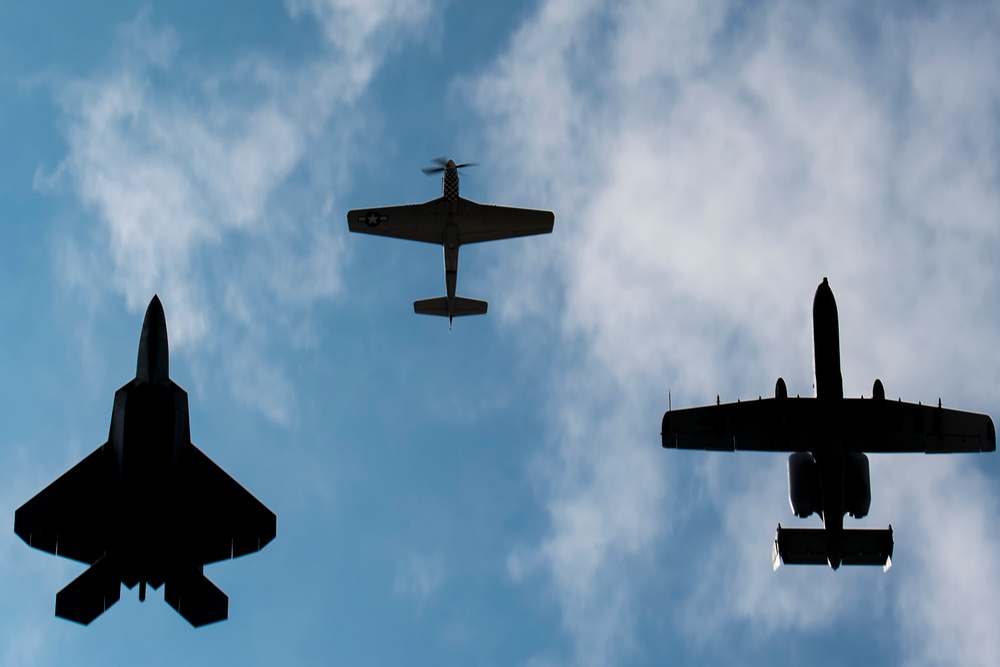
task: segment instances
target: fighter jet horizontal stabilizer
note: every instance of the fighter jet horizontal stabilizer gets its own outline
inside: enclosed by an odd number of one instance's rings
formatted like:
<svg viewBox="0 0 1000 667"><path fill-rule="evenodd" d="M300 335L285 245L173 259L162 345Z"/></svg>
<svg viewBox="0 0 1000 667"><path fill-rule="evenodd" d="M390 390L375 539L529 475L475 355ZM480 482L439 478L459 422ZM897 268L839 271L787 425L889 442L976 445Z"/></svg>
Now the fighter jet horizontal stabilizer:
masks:
<svg viewBox="0 0 1000 667"><path fill-rule="evenodd" d="M488 302L464 297L454 297L454 309L449 312L447 296L414 301L414 313L450 317L487 314Z"/></svg>
<svg viewBox="0 0 1000 667"><path fill-rule="evenodd" d="M844 529L842 533L842 554L838 557L828 553L826 529L798 529L784 528L779 524L777 529L772 556L772 563L775 570L780 564L793 565L831 565L835 569L840 565L880 565L887 571L891 565L891 559L894 543L891 525L888 529Z"/></svg>
<svg viewBox="0 0 1000 667"><path fill-rule="evenodd" d="M203 575L200 567L198 570L166 581L164 597L165 601L193 626L197 627L228 619L228 596Z"/></svg>
<svg viewBox="0 0 1000 667"><path fill-rule="evenodd" d="M121 581L116 571L111 568L107 557L102 557L56 595L56 616L85 625L90 623L120 599Z"/></svg>

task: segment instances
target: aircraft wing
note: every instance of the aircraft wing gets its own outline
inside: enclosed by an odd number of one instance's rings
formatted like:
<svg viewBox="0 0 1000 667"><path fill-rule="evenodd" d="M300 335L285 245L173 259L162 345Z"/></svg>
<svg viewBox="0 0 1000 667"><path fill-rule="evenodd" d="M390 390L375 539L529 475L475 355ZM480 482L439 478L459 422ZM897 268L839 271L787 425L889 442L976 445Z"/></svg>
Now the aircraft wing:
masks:
<svg viewBox="0 0 1000 667"><path fill-rule="evenodd" d="M113 464L110 447L101 446L15 511L15 533L31 546L53 554L92 564L104 555L106 546L110 487L113 480Z"/></svg>
<svg viewBox="0 0 1000 667"><path fill-rule="evenodd" d="M350 210L347 215L350 231L361 233L399 238L409 240L440 244L444 242L445 227L453 203L440 198L419 204Z"/></svg>
<svg viewBox="0 0 1000 667"><path fill-rule="evenodd" d="M661 432L663 448L673 448L730 451L810 451L818 438L833 437L842 439L850 451L877 453L903 452L930 453L996 451L996 432L990 416L936 407L874 399L844 399L824 402L814 398L770 398L665 412Z"/></svg>
<svg viewBox="0 0 1000 667"><path fill-rule="evenodd" d="M554 214L550 211L480 204L472 201L460 198L457 205L460 222L460 243L465 244L483 242L540 234L551 233L554 226Z"/></svg>
<svg viewBox="0 0 1000 667"><path fill-rule="evenodd" d="M926 405L889 401L878 405L879 401L865 400L865 405L869 410L872 427L860 447L860 451L875 453L911 452L936 453L985 452L996 450L996 432L992 419L987 415L967 412ZM852 403L861 402L853 398ZM866 415L858 415L861 420Z"/></svg>
<svg viewBox="0 0 1000 667"><path fill-rule="evenodd" d="M457 226L459 243L463 244L483 242L552 232L554 224L554 213L547 211L480 204L460 197L456 202L440 198L420 204L352 210L347 213L350 231L439 244L444 244L446 227L449 223Z"/></svg>
<svg viewBox="0 0 1000 667"><path fill-rule="evenodd" d="M788 409L779 410L777 405L778 399L759 399L759 400L668 411L663 418L661 434L663 447L670 448L727 451L745 450L758 451L798 451L803 448L789 442ZM797 414L799 421L807 419L807 414ZM785 399L780 400L785 403L801 399ZM792 431L802 430L792 425Z"/></svg>
<svg viewBox="0 0 1000 667"><path fill-rule="evenodd" d="M258 551L276 536L276 516L265 506L197 448L189 443L182 454L180 474L180 502L186 523L180 526L180 533L185 537L183 550L197 563L204 564L236 557Z"/></svg>

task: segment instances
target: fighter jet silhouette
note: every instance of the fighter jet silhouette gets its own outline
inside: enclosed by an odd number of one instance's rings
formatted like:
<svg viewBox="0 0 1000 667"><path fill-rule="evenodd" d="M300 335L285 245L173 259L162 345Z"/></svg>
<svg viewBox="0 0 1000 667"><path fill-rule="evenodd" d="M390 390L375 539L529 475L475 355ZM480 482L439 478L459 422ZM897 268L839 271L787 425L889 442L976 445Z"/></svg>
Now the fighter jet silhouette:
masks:
<svg viewBox="0 0 1000 667"><path fill-rule="evenodd" d="M15 533L32 547L89 564L89 568L56 595L56 616L87 625L119 600L121 583L132 589L138 582L140 602L145 599L147 583L156 589L165 584L165 600L195 627L228 618L228 597L202 574L205 564L258 551L276 536L276 516L191 443L187 393L170 380L166 323L160 300L154 295L145 314L139 345L136 378L116 391L108 441L17 510L15 516Z"/></svg>
<svg viewBox="0 0 1000 667"><path fill-rule="evenodd" d="M442 183L443 197L419 204L352 210L347 214L350 231L443 245L447 296L414 301L414 312L448 317L450 325L454 317L487 313L488 302L456 296L459 245L548 233L553 231L554 213L547 211L480 204L459 196L459 169L476 163L456 164L454 160L442 157L435 160L439 166L423 168L426 175L443 172Z"/></svg>
<svg viewBox="0 0 1000 667"><path fill-rule="evenodd" d="M771 558L775 568L784 564L828 564L836 570L841 564L890 566L893 547L892 529L844 529L844 513L859 519L867 515L871 501L869 462L865 453L907 453L987 452L996 450L996 431L990 416L936 407L886 400L882 381L875 379L872 399L844 398L841 370L837 305L826 277L815 292L813 311L816 398L789 398L783 378L776 381L775 398L669 411L664 414L661 433L663 447L728 451L746 450L791 452L788 462L789 499L794 515L804 518L817 512L824 521L824 529L793 529L778 527Z"/></svg>

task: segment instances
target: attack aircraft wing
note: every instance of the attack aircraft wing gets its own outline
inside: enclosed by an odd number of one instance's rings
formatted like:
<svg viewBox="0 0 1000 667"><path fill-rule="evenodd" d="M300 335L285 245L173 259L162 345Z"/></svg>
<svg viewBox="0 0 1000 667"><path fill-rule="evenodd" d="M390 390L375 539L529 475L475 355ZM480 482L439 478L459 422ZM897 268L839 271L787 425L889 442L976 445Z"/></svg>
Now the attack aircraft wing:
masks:
<svg viewBox="0 0 1000 667"><path fill-rule="evenodd" d="M446 226L457 225L459 244L477 243L540 234L551 233L554 226L554 214L550 211L482 204L459 197L455 202L442 197L425 203L406 205L352 210L348 212L349 229L353 232L392 237L441 245L446 241Z"/></svg>
<svg viewBox="0 0 1000 667"><path fill-rule="evenodd" d="M920 453L987 452L996 450L996 432L991 418L986 415L880 398L860 399L841 399L831 402L816 398L780 397L669 411L664 414L661 435L663 448L729 451L775 451L790 452L810 450L818 437L841 438L847 451L871 453Z"/></svg>

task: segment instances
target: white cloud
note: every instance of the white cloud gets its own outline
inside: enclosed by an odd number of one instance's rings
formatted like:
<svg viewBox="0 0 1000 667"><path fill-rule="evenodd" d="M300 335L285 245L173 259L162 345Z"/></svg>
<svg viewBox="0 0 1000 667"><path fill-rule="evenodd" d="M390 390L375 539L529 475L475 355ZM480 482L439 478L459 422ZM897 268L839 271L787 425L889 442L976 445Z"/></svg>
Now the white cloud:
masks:
<svg viewBox="0 0 1000 667"><path fill-rule="evenodd" d="M676 407L770 393L776 375L785 375L791 393L811 394L811 299L817 283L828 275L840 305L845 386L848 395L868 394L875 375L905 399L929 401L942 392L963 408L991 410L1000 384L1000 363L992 351L1000 330L1000 275L994 258L1000 249L999 11L989 3L926 7L778 3L749 7L739 3L571 3L552 0L527 21L490 72L468 88L486 122L493 154L521 156L497 189L556 211L558 241L497 269L497 275L515 275L522 304L541 289L540 302L561 306L561 334L570 351L556 375L571 373L576 382L556 381L552 428L558 446L539 461L539 492L548 509L552 529L536 544L520 548L508 562L516 579L538 571L550 577L575 648L574 662L617 664L635 648L637 590L654 575L653 561L691 562L665 535L681 528L689 499L677 496L676 453L658 451L657 425L669 388ZM719 523L718 535L699 544L725 550L699 585L682 585L686 608L716 628L745 623L765 631L810 628L837 619L871 588L869 573L785 569L774 576L766 558L775 523L792 515L758 499L760 489L784 484L783 460L742 469L742 460L718 462L730 485L713 483L712 466L695 469ZM963 654L970 664L993 664L1000 656L975 619L996 617L1000 589L984 561L982 590L973 594L944 554L890 575L917 586L933 581L934 601L956 614L945 626L957 643L980 648ZM887 498L870 521L896 522L900 555L927 549L903 536L902 521L928 529L975 504L975 492L960 493L947 512L928 501L908 508ZM913 663L936 663L934 615L922 605L895 617L900 645L914 645ZM891 464L908 473L889 479L872 474L877 499L884 485L915 493L941 473L918 474L911 456ZM956 538L968 552L995 553L998 541L986 526L972 520ZM820 585L822 604L805 610L803 590ZM898 608L909 608L903 584L891 589ZM535 317L531 308L507 310L510 319ZM981 494L995 494L996 481L981 479ZM734 603L707 612L707 600Z"/></svg>
<svg viewBox="0 0 1000 667"><path fill-rule="evenodd" d="M204 71L186 59L181 41L169 27L156 27L147 10L123 29L110 66L60 87L58 94L69 153L52 174L38 173L35 187L48 190L68 181L89 215L72 224L54 252L61 267L68 258L66 283L87 291L87 282L106 284L124 296L130 310L140 313L155 291L163 297L173 345L183 350L196 341L204 351L221 353L234 383L234 394L278 422L289 421L294 394L283 368L271 365L249 373L246 364L257 360L273 336L287 337L292 344L311 345L307 313L315 302L338 293L342 249L330 221L336 181L306 190L295 182L295 173L310 161L346 153L352 144L349 133L330 124L351 128L361 123L352 106L388 50L367 48L379 35L393 35L397 43L427 18L430 3L289 3L293 13L317 19L328 41L307 61L295 63L248 53L218 71ZM339 36L350 35L368 43L356 44Z"/></svg>
<svg viewBox="0 0 1000 667"><path fill-rule="evenodd" d="M425 556L414 554L410 554L397 564L394 586L395 595L403 595L415 598L420 606L427 602L431 595L441 586L445 579L445 570L443 558L439 555Z"/></svg>

